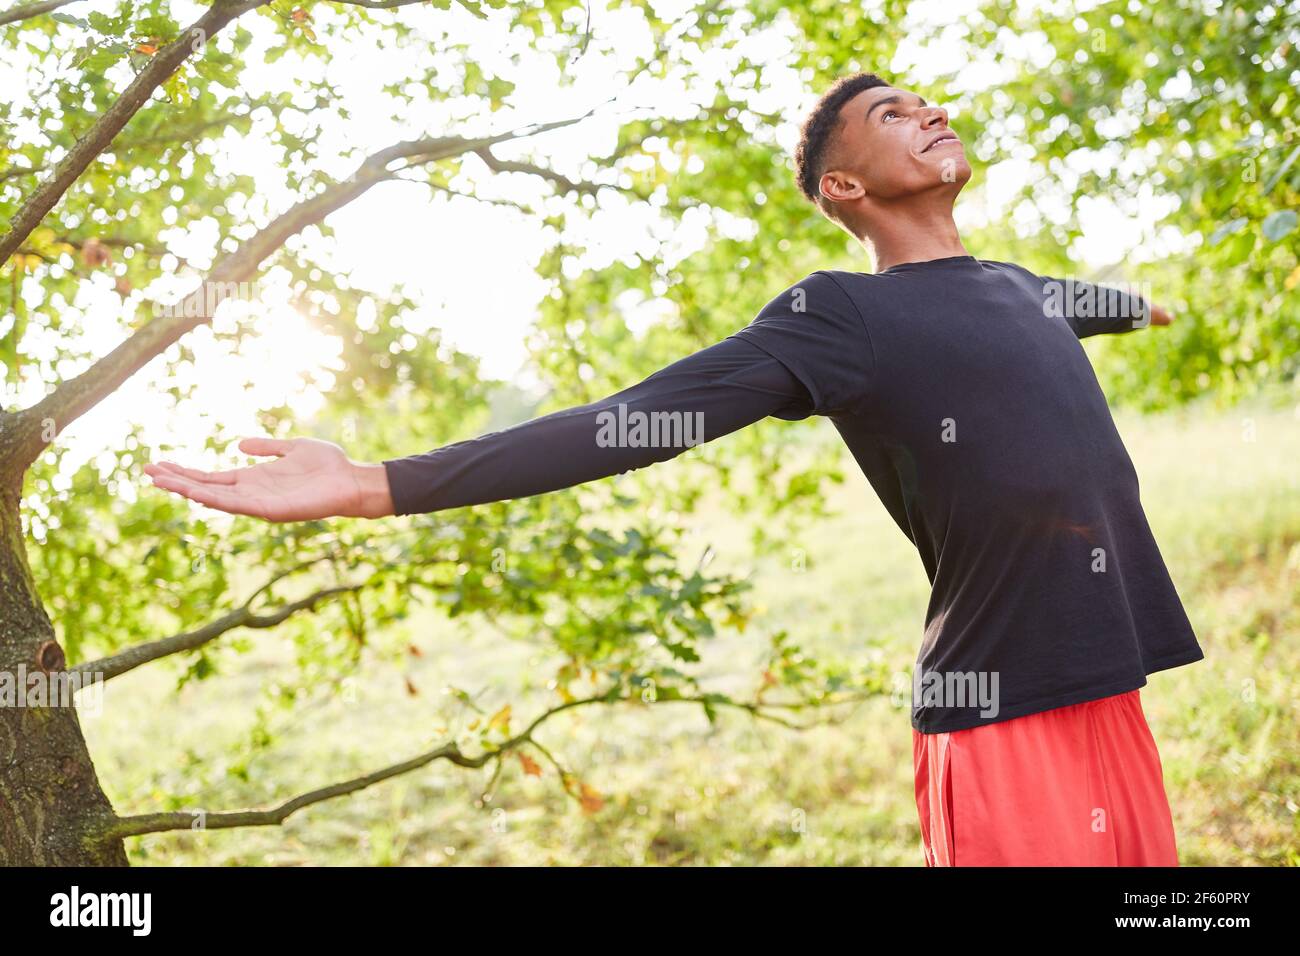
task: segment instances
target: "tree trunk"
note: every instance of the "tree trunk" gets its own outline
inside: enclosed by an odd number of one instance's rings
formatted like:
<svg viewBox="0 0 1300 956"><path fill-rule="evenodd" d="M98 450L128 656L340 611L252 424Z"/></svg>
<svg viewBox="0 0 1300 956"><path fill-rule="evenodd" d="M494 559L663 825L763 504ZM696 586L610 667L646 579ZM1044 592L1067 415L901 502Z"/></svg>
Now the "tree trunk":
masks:
<svg viewBox="0 0 1300 956"><path fill-rule="evenodd" d="M19 511L22 475L0 477L0 678L7 686L0 685L0 865L126 866L127 862L122 840L91 840L95 825L113 812L99 784L73 705L48 693L41 700L42 706L26 706L33 700L24 687L35 678L53 690L66 661L35 588L27 561Z"/></svg>

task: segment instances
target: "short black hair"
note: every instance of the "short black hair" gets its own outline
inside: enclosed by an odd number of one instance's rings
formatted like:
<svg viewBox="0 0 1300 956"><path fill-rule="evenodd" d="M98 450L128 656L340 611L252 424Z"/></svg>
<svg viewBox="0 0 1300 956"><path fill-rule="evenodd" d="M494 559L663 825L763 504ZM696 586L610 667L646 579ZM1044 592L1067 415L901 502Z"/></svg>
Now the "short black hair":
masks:
<svg viewBox="0 0 1300 956"><path fill-rule="evenodd" d="M819 100L802 125L800 139L794 154L796 177L800 189L809 200L821 207L819 183L825 169L833 138L840 125L840 112L845 103L864 90L889 85L888 81L873 73L857 73L838 79Z"/></svg>

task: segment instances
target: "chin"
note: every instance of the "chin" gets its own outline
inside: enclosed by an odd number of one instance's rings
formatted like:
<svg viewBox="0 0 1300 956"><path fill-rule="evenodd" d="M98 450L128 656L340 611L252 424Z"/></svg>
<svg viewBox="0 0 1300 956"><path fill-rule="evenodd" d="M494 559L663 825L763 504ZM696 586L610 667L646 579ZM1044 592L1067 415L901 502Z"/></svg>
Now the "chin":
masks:
<svg viewBox="0 0 1300 956"><path fill-rule="evenodd" d="M939 174L941 182L959 185L963 185L972 178L972 168L965 156L945 157L938 165Z"/></svg>

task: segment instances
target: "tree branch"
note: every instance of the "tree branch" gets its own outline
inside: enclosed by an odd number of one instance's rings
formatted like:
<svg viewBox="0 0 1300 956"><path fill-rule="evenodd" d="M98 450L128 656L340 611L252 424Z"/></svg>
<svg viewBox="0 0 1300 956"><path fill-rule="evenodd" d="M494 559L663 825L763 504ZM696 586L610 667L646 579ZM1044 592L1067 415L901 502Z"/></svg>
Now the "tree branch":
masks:
<svg viewBox="0 0 1300 956"><path fill-rule="evenodd" d="M24 471L54 436L117 389L128 378L194 328L207 323L220 304L236 292L239 284L251 280L263 262L290 238L364 194L377 183L393 179L404 169L468 153L494 144L538 134L577 123L592 113L473 139L454 136L400 142L370 155L347 180L334 184L290 208L216 264L190 296L197 296L201 307L157 316L79 375L65 381L42 400L21 412L13 428L11 460L5 466ZM401 159L410 161L391 172L388 167Z"/></svg>
<svg viewBox="0 0 1300 956"><path fill-rule="evenodd" d="M356 792L388 779L419 769L442 758L467 769L476 769L529 741L530 736L544 722L559 713L584 705L621 699L612 693L601 696L570 701L543 712L524 731L492 750L486 750L474 757L466 756L454 742L445 744L409 759L371 773L303 794L267 810L250 810L202 814L200 829L222 829L252 826L278 825L295 812L309 805ZM90 830L90 838L98 840L114 839L151 833L192 829L199 816L193 811L173 812L111 818Z"/></svg>
<svg viewBox="0 0 1300 956"><path fill-rule="evenodd" d="M304 807L347 795L420 768L440 758L469 767L481 766L490 753L471 763L454 744L446 744L439 748L369 774L306 793L268 810L232 810L220 813L205 813L195 810L170 813L147 813L137 817L117 817L94 833L97 840L110 840L176 830L225 830L246 826L276 826Z"/></svg>
<svg viewBox="0 0 1300 956"><path fill-rule="evenodd" d="M187 58L233 20L268 0L219 0L174 40L156 53L125 90L78 141L44 181L32 193L14 216L9 229L0 238L0 264L4 264L96 157L107 147L126 124Z"/></svg>
<svg viewBox="0 0 1300 956"><path fill-rule="evenodd" d="M466 199L490 205L497 205L514 209L527 215L535 215L535 210L523 203L507 199L479 196L473 193L459 191L434 182L422 184L449 196ZM415 183L419 181L413 179L408 181Z"/></svg>
<svg viewBox="0 0 1300 956"><path fill-rule="evenodd" d="M44 171L47 167L42 165L33 167L11 167L0 174L0 182L26 175L32 175Z"/></svg>
<svg viewBox="0 0 1300 956"><path fill-rule="evenodd" d="M362 584L321 589L302 599L283 606L268 614L261 615L253 613L247 604L200 628L131 647L119 653L98 660L81 663L67 670L71 673L79 673L106 681L155 660L203 646L231 630L241 627L258 629L274 627L299 611L311 610L321 601L362 589Z"/></svg>
<svg viewBox="0 0 1300 956"><path fill-rule="evenodd" d="M170 254L182 265L189 265L188 259L173 252L167 247L148 242L144 240L127 237L103 236L96 236L95 239L103 246L121 249L134 249L147 256L159 258ZM84 247L86 241L64 236L56 239L56 243L64 243L79 251Z"/></svg>
<svg viewBox="0 0 1300 956"><path fill-rule="evenodd" d="M405 6L429 2L429 0L332 0L343 5L361 7L367 9L392 9Z"/></svg>
<svg viewBox="0 0 1300 956"><path fill-rule="evenodd" d="M527 162L502 160L493 155L487 147L475 151L476 155L494 172L519 172L537 176L547 180L558 186L564 193L577 192L595 196L602 188L615 188L587 182L576 182L555 171Z"/></svg>
<svg viewBox="0 0 1300 956"><path fill-rule="evenodd" d="M167 812L117 818L94 830L92 837L96 842L152 833L196 829L209 830L282 824L288 816L310 805L356 792L388 779L416 770L438 759L447 759L462 766L478 767L493 755L489 752L473 760L466 759L454 744L448 744L404 762L387 767L370 774L306 793L267 810L250 810L208 813L197 811Z"/></svg>
<svg viewBox="0 0 1300 956"><path fill-rule="evenodd" d="M47 13L79 0L42 0L42 2L33 3L16 6L0 13L0 26L24 20Z"/></svg>
<svg viewBox="0 0 1300 956"><path fill-rule="evenodd" d="M381 10L392 9L422 3L429 2L429 0L334 0L332 1L347 6L353 6L373 10ZM459 6L475 17L481 19L487 19L487 15L480 8L477 3L470 0L456 0Z"/></svg>
<svg viewBox="0 0 1300 956"><path fill-rule="evenodd" d="M447 743L409 759L370 773L302 794L269 809L206 813L199 811L179 811L108 818L89 825L86 839L96 842L162 832L224 829L282 824L290 815L310 805L354 793L378 783L416 770L442 759L464 768L477 769L526 744L538 745L531 737L544 722L565 711L597 703L644 702L639 694L623 696L616 687L602 695L569 701L541 713L522 731L493 749L486 749L474 757L464 754L455 742ZM655 702L701 704L742 709L759 718L776 719L761 710L765 705L736 701L711 695L698 697L671 697Z"/></svg>

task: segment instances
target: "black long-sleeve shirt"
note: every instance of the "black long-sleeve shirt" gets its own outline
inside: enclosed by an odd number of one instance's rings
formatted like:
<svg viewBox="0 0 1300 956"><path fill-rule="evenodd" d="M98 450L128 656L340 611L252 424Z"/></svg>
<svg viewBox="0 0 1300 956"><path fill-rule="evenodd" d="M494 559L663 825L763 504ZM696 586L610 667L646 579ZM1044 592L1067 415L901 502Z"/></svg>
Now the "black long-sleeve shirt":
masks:
<svg viewBox="0 0 1300 956"><path fill-rule="evenodd" d="M397 515L426 512L540 494L628 471L671 458L700 443L717 438L769 416L800 420L812 414L805 387L778 361L743 339L729 338L667 366L636 385L592 403L559 411L503 430L413 456L384 461ZM641 422L642 435L634 431Z"/></svg>
<svg viewBox="0 0 1300 956"><path fill-rule="evenodd" d="M542 493L649 465L768 416L796 420L819 414L830 418L895 522L916 546L933 588L913 683L912 725L926 733L963 729L1143 687L1147 674L1203 657L1140 505L1137 476L1079 338L1129 330L1149 321L1145 300L1084 283L1037 276L1015 265L959 256L895 266L878 273L816 271L769 301L749 326L605 399L422 454L384 461L397 514L419 513Z"/></svg>

